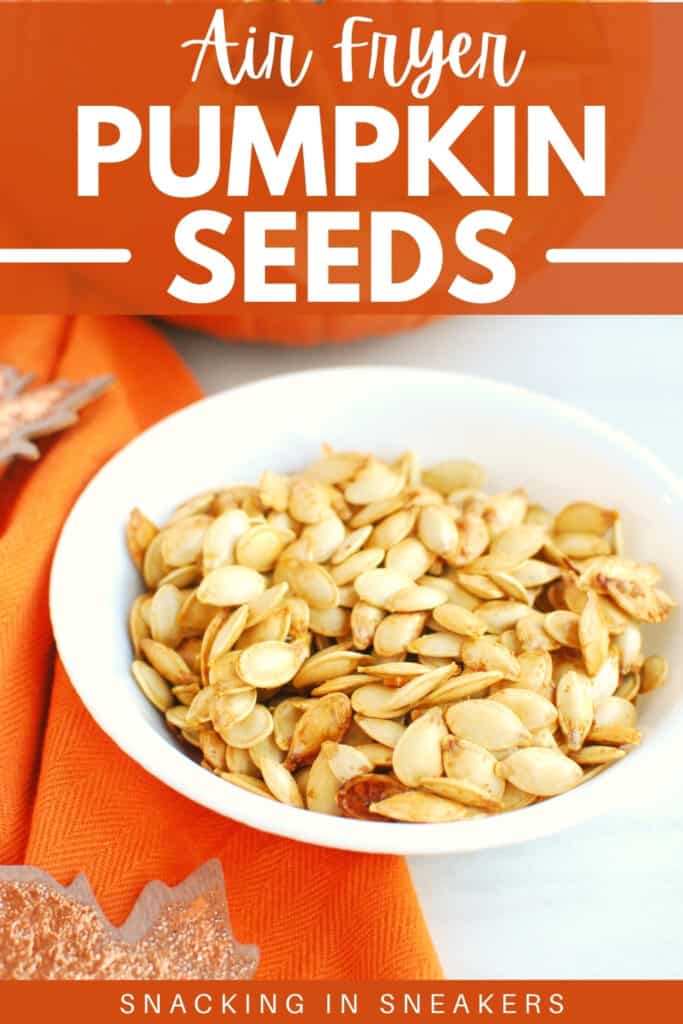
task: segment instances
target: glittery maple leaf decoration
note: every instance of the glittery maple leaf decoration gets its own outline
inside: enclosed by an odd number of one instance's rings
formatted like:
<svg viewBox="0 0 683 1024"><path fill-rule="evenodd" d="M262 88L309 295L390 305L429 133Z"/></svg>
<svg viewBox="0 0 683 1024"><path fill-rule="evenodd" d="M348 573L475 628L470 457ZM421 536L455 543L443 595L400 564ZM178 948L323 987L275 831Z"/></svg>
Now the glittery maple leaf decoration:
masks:
<svg viewBox="0 0 683 1024"><path fill-rule="evenodd" d="M47 873L30 867L0 867L0 980L246 980L254 976L259 958L258 947L237 944L230 927L221 864L211 859L173 889L156 880L144 888L126 922L119 929L111 925L102 912L85 876L80 874L69 887L62 887Z"/></svg>
<svg viewBox="0 0 683 1024"><path fill-rule="evenodd" d="M22 374L12 367L0 365L0 474L8 462L15 457L36 460L41 453L32 440L54 433L74 424L78 418L78 410L102 393L111 384L112 378L107 376L97 377L84 382L57 381L27 389L32 380L31 376Z"/></svg>

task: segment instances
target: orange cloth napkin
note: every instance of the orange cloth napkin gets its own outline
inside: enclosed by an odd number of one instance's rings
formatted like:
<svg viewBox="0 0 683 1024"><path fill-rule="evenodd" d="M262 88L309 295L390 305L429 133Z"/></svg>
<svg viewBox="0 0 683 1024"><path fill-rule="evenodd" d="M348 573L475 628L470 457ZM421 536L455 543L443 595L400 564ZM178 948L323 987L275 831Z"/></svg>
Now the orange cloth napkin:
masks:
<svg viewBox="0 0 683 1024"><path fill-rule="evenodd" d="M140 322L122 318L0 317L0 363L9 363L44 380L65 376L75 380L113 372L118 384L82 413L79 425L43 444L43 456L37 464L14 463L0 481L0 862L27 863L47 870L64 884L80 871L85 871L106 914L117 924L125 918L144 884L155 877L173 885L212 856L222 860L234 930L239 940L259 943L262 955L259 977L273 979L427 979L440 977L440 969L403 859L344 853L291 842L240 826L194 804L164 786L118 750L87 714L56 657L48 616L48 581L51 559L60 527L78 494L105 460L137 433L171 411L199 397L199 390L185 366L163 339Z"/></svg>

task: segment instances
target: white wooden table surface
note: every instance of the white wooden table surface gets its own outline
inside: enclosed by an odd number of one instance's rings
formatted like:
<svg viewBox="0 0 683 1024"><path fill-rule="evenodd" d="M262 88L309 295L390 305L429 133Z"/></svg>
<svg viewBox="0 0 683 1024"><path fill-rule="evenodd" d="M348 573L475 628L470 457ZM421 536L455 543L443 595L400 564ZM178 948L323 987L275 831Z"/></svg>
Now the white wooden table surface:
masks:
<svg viewBox="0 0 683 1024"><path fill-rule="evenodd" d="M501 850L411 860L412 874L448 978L683 978L683 939L681 920L683 900L683 757L681 777L648 800L554 837ZM348 345L301 349L223 344L199 335L168 332L207 393L275 374L310 367L387 363L443 368L497 378L565 399L633 435L683 476L683 318L550 318L475 317L441 322L408 335Z"/></svg>

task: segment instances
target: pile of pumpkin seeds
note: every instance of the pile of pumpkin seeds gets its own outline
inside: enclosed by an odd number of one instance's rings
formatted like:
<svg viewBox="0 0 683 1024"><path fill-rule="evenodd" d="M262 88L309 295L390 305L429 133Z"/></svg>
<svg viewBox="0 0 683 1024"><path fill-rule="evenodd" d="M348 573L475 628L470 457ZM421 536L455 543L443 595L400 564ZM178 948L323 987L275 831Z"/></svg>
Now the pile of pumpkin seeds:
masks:
<svg viewBox="0 0 683 1024"><path fill-rule="evenodd" d="M321 458L294 475L264 471L257 484L226 487L190 498L160 528L135 509L127 527L128 548L147 588L133 603L130 614L134 679L174 733L200 752L203 766L233 785L298 808L361 819L410 822L444 822L520 808L572 789L624 757L639 740L637 700L667 681L666 659L644 655L640 624L664 622L675 603L659 586L659 569L626 558L619 513L581 499L552 514L521 490L486 494L484 469L468 460L453 460L422 470L412 452L390 463L372 455L323 448Z"/></svg>

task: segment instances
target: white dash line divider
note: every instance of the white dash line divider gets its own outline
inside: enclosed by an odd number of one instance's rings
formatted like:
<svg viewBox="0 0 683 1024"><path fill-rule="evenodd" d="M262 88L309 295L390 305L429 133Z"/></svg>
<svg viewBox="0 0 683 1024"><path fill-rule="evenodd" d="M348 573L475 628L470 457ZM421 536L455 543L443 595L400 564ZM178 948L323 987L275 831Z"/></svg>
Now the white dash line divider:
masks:
<svg viewBox="0 0 683 1024"><path fill-rule="evenodd" d="M129 249L121 248L0 248L0 264L124 264L130 262L133 255Z"/></svg>
<svg viewBox="0 0 683 1024"><path fill-rule="evenodd" d="M555 264L683 264L683 248L556 248L547 250L545 255L547 262Z"/></svg>

